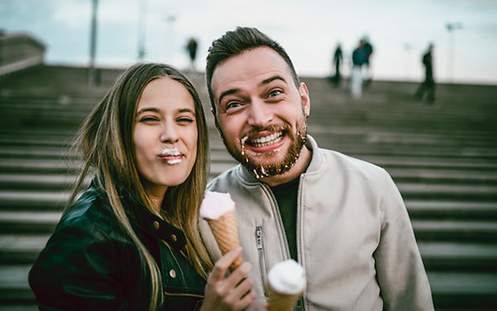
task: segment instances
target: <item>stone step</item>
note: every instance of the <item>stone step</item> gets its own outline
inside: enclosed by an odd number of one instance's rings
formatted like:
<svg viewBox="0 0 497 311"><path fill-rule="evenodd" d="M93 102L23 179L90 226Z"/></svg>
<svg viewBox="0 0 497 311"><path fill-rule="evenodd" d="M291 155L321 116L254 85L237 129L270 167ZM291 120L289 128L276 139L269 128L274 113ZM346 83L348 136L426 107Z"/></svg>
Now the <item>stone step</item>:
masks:
<svg viewBox="0 0 497 311"><path fill-rule="evenodd" d="M406 200L405 203L409 212L411 219L429 219L433 220L436 219L445 220L449 219L468 220L476 220L474 219L487 220L492 219L497 220L497 201L491 202L458 201L429 200Z"/></svg>
<svg viewBox="0 0 497 311"><path fill-rule="evenodd" d="M367 156L361 158L367 161L378 165L388 170L407 168L405 169L442 170L461 170L495 172L497 173L497 163L490 163L486 161L461 160L414 158L404 158L382 157ZM73 172L81 166L81 161L77 160L63 161L56 159L3 159L0 163L0 172L8 173L28 173L55 174L65 174ZM223 150L218 153L221 156L212 161L212 166L215 171L215 166L222 164L218 162L229 162L231 168L236 162ZM212 157L217 156L213 154Z"/></svg>
<svg viewBox="0 0 497 311"><path fill-rule="evenodd" d="M323 124L312 124L312 121L309 125L311 135L322 137L326 140L331 137L334 142L337 139L341 139L345 142L364 141L371 145L379 144L384 140L383 137L391 137L408 138L410 142L429 140L437 139L437 143L442 140L455 141L467 143L468 141L481 143L481 145L496 146L495 135L497 131L460 130L456 128L435 131L432 129L419 130L415 132L408 128L402 128L390 129L383 127L351 126L340 126L330 125L330 121ZM70 128L65 130L61 129L56 130L44 128L31 129L24 127L19 129L7 128L0 128L0 141L7 140L14 141L13 136L17 139L22 141L27 140L49 140L72 139L76 133L74 129ZM218 132L213 123L209 123L209 135L211 139L215 139L219 138ZM391 146L391 144L385 144L385 146Z"/></svg>
<svg viewBox="0 0 497 311"><path fill-rule="evenodd" d="M13 233L0 234L0 264L4 265L9 264L32 264L40 252L46 244L51 234L42 233L38 234L17 234Z"/></svg>
<svg viewBox="0 0 497 311"><path fill-rule="evenodd" d="M445 242L421 241L418 244L425 266L428 271L497 271L497 244L462 243L456 242ZM46 233L32 234L21 234L8 233L0 235L0 265L17 264L31 264L35 259L48 240L50 235Z"/></svg>
<svg viewBox="0 0 497 311"><path fill-rule="evenodd" d="M495 243L497 240L497 220L493 219L485 221L449 220L419 220L413 219L412 224L417 241L431 241L464 242Z"/></svg>
<svg viewBox="0 0 497 311"><path fill-rule="evenodd" d="M413 217L429 218L460 218L464 217L479 218L495 217L496 211L497 193L496 186L476 185L447 185L407 183L398 183L399 188ZM0 190L0 209L31 210L57 210L64 206L70 194L71 186L69 177L65 175L38 176L34 175L38 182L37 187L18 187L14 190L4 186ZM27 182L33 182L31 175L19 175L12 179L11 184ZM228 163L224 165L218 165L212 172L211 177L220 172L229 168L232 164ZM0 178L0 183L8 184L8 179L2 181L3 176L10 177L2 174Z"/></svg>
<svg viewBox="0 0 497 311"><path fill-rule="evenodd" d="M406 183L400 182L396 184L405 199L432 199L437 200L452 199L483 201L497 201L497 185L493 185L453 184L442 184L420 183Z"/></svg>
<svg viewBox="0 0 497 311"><path fill-rule="evenodd" d="M411 187L411 185L419 185L418 193L422 187L429 187L432 191L436 190L432 187L439 187L446 185L455 191L460 187L471 187L470 191L475 188L487 188L490 192L497 184L497 175L493 172L478 171L468 172L463 172L452 170L435 170L424 169L409 168L405 169L389 169L389 172L398 185L406 185L406 187ZM56 166L51 168L45 166L34 172L22 172L12 170L8 173L0 173L0 189L5 190L50 190L54 191L67 190L71 188L76 178L76 168L71 170L72 174L57 173L49 172L56 170ZM211 178L222 172L223 168L227 167L231 167L235 165L235 161L221 162L217 162L214 160L211 166ZM59 165L65 163L61 159Z"/></svg>
<svg viewBox="0 0 497 311"><path fill-rule="evenodd" d="M497 308L497 273L468 273L460 272L456 273L448 272L428 272L428 276L430 283L436 308L463 308L467 310L471 308L479 309L481 307L493 307ZM0 304L5 304L14 302L27 304L35 302L33 294L28 285L27 277L30 267L29 265L2 265L0 268L0 284Z"/></svg>
<svg viewBox="0 0 497 311"><path fill-rule="evenodd" d="M484 310L497 310L497 273L493 272L492 273L448 272L436 272L428 272L428 276L430 283L435 306L435 310L457 308L465 310L475 309L480 310L480 308Z"/></svg>
<svg viewBox="0 0 497 311"><path fill-rule="evenodd" d="M19 212L28 210L29 211L59 211L63 209L70 195L70 192L55 191L51 192L47 191L8 191L0 190L0 211L10 209L10 210Z"/></svg>
<svg viewBox="0 0 497 311"><path fill-rule="evenodd" d="M495 219L487 220L423 220L413 219L412 224L418 241L451 241L472 242L491 243L497 241L497 222ZM62 208L58 211L30 211L4 210L0 211L0 233L15 233L19 234L38 233L51 233L60 218Z"/></svg>
<svg viewBox="0 0 497 311"><path fill-rule="evenodd" d="M426 270L431 271L464 271L473 272L478 271L497 272L497 244L488 244L449 242L427 241L420 241L418 245Z"/></svg>
<svg viewBox="0 0 497 311"><path fill-rule="evenodd" d="M9 211L0 211L0 233L4 234L17 233L17 234L50 233L53 231L61 216L61 212L49 212L45 211L41 212L37 212L29 211L31 212Z"/></svg>

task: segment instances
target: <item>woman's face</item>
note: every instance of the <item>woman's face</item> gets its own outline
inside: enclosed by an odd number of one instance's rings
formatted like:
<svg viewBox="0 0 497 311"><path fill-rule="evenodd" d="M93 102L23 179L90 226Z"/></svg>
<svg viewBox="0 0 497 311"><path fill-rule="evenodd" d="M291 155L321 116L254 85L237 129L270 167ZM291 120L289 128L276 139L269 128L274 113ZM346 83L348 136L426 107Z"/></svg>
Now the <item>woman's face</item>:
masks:
<svg viewBox="0 0 497 311"><path fill-rule="evenodd" d="M197 149L197 139L198 135L195 114L195 107L193 98L182 84L168 77L162 77L152 81L146 86L138 103L134 128L133 138L138 170L144 182L144 187L148 194L156 197L163 196L168 186L175 186L184 182L189 175L195 162Z"/></svg>

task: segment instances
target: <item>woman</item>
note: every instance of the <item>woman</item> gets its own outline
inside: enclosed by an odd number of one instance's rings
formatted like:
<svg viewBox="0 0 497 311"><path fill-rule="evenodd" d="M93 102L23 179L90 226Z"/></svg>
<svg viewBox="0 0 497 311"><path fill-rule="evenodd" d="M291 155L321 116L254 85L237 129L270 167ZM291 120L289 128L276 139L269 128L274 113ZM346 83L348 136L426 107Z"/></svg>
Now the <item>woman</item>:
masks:
<svg viewBox="0 0 497 311"><path fill-rule="evenodd" d="M243 265L225 278L227 267L241 253L239 249L228 253L216 263L213 273L207 274L214 267L198 234L198 211L206 185L208 141L206 122L198 94L185 76L170 66L157 64L139 64L127 69L85 121L79 133L76 145L83 154L84 165L70 200L70 207L66 210L49 241L30 271L29 280L41 309L58 310L141 310L242 309L254 300L251 281L247 276L249 264ZM93 176L90 186L78 197L87 176Z"/></svg>

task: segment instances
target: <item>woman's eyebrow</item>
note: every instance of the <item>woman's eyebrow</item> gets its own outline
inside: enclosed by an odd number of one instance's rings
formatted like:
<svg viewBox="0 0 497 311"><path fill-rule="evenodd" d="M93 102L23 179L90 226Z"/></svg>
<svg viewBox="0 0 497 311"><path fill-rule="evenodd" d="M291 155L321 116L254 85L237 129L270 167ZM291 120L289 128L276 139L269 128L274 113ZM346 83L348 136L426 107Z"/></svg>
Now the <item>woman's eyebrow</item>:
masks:
<svg viewBox="0 0 497 311"><path fill-rule="evenodd" d="M157 108L153 107L144 107L146 108L142 108L137 111L137 115L138 115L144 112L155 112L159 113L161 111Z"/></svg>

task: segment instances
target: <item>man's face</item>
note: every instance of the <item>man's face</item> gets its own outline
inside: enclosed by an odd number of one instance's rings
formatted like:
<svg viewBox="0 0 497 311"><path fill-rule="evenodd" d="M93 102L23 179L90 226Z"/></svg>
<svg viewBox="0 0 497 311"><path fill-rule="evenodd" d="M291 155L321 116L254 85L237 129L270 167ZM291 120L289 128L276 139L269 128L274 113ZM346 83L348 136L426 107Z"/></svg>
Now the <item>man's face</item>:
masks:
<svg viewBox="0 0 497 311"><path fill-rule="evenodd" d="M269 47L258 47L227 59L219 64L214 71L211 84L216 110L217 123L225 144L232 156L244 165L258 177L271 177L287 172L295 163L299 156L306 139L306 118L309 114L310 108L310 102L306 85L302 82L297 88L291 74L289 67L281 56Z"/></svg>

